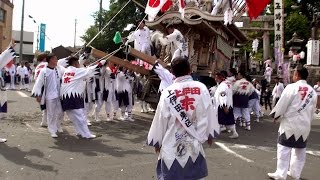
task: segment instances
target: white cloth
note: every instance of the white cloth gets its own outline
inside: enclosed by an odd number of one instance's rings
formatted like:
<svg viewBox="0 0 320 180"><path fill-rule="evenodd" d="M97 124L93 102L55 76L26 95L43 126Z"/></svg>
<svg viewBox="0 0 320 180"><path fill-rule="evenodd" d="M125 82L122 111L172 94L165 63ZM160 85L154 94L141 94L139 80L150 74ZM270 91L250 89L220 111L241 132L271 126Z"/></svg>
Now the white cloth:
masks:
<svg viewBox="0 0 320 180"><path fill-rule="evenodd" d="M175 29L174 29L173 33L170 34L166 36L166 38L159 37L159 39L162 45L169 45L171 42L173 45L173 51L171 52L173 57L172 56L172 60L177 57L180 56L187 56L188 58L188 44L184 37L179 30Z"/></svg>
<svg viewBox="0 0 320 180"><path fill-rule="evenodd" d="M249 112L252 112L252 110L255 114L257 119L258 118L260 117L261 109L260 103L259 99L252 99L250 100L249 101Z"/></svg>
<svg viewBox="0 0 320 180"><path fill-rule="evenodd" d="M58 98L51 99L47 99L46 103L47 121L48 126L48 130L50 134L54 134L57 133L58 129L61 127L61 123L63 118L63 112L62 110L60 98L56 97Z"/></svg>
<svg viewBox="0 0 320 180"><path fill-rule="evenodd" d="M281 95L284 89L284 87L283 83L280 82L276 84L273 90L272 95L274 98L280 98Z"/></svg>
<svg viewBox="0 0 320 180"><path fill-rule="evenodd" d="M68 116L72 122L75 128L77 134L81 135L84 138L90 138L91 134L92 135L88 127L86 118L83 109L74 109L72 110L67 110L66 112Z"/></svg>
<svg viewBox="0 0 320 180"><path fill-rule="evenodd" d="M173 84L173 82L175 78L176 77L160 64L159 63L155 66L154 71L157 74L161 81L159 87L159 92L161 92L168 87Z"/></svg>
<svg viewBox="0 0 320 180"><path fill-rule="evenodd" d="M248 124L249 123L250 125L250 113L249 108L242 108L234 107L233 112L234 110L234 117L235 119L242 118L243 118L246 123Z"/></svg>
<svg viewBox="0 0 320 180"><path fill-rule="evenodd" d="M229 81L225 80L218 85L214 95L216 104L217 107L215 108L221 107L225 107L223 106L229 107L227 108L233 107L233 96L232 85Z"/></svg>
<svg viewBox="0 0 320 180"><path fill-rule="evenodd" d="M130 42L134 41L134 48L139 51L142 51L144 46L149 46L150 48L151 42L150 31L148 27L144 26L144 28L143 29L139 29L131 34L128 38L128 42Z"/></svg>
<svg viewBox="0 0 320 180"><path fill-rule="evenodd" d="M108 98L106 102L112 102L116 101L116 97L115 93L117 85L116 76L113 78L114 77L110 77L112 76L112 72L110 68L108 67L107 66L104 76L104 86L105 90L109 92L108 94Z"/></svg>
<svg viewBox="0 0 320 180"><path fill-rule="evenodd" d="M46 62L40 62L35 69L34 79L36 80L40 73L41 69L45 68L45 66L46 68L48 63Z"/></svg>
<svg viewBox="0 0 320 180"><path fill-rule="evenodd" d="M200 153L204 156L202 145L210 136L215 137L215 132L219 134L219 125L217 119L217 115L213 109L212 102L207 100L211 98L206 86L199 82L193 81L191 76L184 76L176 79L174 83L163 91L148 135L148 144L152 146L157 146L162 147L158 158L165 163L169 170L170 170L172 164L175 159L184 167L191 156L193 163ZM170 103L179 104L183 107L187 116L193 124L189 127L195 129L198 135L198 139L189 134L177 119L173 112L179 110L178 105L174 106L177 108L171 108ZM186 151L184 155L180 157L177 153L177 146L182 143L186 143Z"/></svg>
<svg viewBox="0 0 320 180"><path fill-rule="evenodd" d="M277 144L277 169L275 173L279 178L280 179L286 179L287 177L288 169L289 171L291 176L295 179L300 179L301 173L303 169L305 163L306 155L306 148L291 148L284 146L280 144Z"/></svg>
<svg viewBox="0 0 320 180"><path fill-rule="evenodd" d="M148 55L151 55L151 40L150 31L148 27L144 26L144 28L143 29L139 29L132 33L128 38L128 42L130 42L134 41L134 47L135 49L144 53ZM139 65L143 65L144 61L140 60L138 60Z"/></svg>
<svg viewBox="0 0 320 180"><path fill-rule="evenodd" d="M305 80L301 80L295 83L287 85L282 94L278 102L270 114L274 114L275 118L281 117L279 119L280 123L279 132L280 135L285 133L287 139L294 135L296 141L302 136L304 142L309 135L311 127L311 122L314 118L314 113L316 109L317 100L317 96L315 91Z"/></svg>
<svg viewBox="0 0 320 180"><path fill-rule="evenodd" d="M96 66L91 66L87 68L77 68L72 66L68 66L70 67L66 68L64 73L63 76L61 87L61 96L62 98L71 97L72 94L74 96L72 97L79 96L83 97L84 92L85 88L85 81L86 79L94 76L96 72L95 70Z"/></svg>

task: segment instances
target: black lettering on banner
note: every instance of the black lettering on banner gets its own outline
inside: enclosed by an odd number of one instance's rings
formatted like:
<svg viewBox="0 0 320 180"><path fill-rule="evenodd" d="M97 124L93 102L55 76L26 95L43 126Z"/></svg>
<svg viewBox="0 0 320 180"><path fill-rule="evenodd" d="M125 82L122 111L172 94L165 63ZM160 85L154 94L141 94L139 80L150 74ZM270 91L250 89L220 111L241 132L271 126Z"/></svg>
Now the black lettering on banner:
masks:
<svg viewBox="0 0 320 180"><path fill-rule="evenodd" d="M174 104L175 106L177 99L176 95L172 95L174 96L169 97L170 102L173 106Z"/></svg>
<svg viewBox="0 0 320 180"><path fill-rule="evenodd" d="M281 20L282 16L281 17L281 13L277 13L276 15L275 13L275 20Z"/></svg>
<svg viewBox="0 0 320 180"><path fill-rule="evenodd" d="M172 90L168 90L169 95L166 97L168 98L173 95L175 94Z"/></svg>
<svg viewBox="0 0 320 180"><path fill-rule="evenodd" d="M177 112L179 112L183 109L181 105L182 104L178 104L174 107Z"/></svg>
<svg viewBox="0 0 320 180"><path fill-rule="evenodd" d="M281 9L280 3L276 3L275 8L276 9Z"/></svg>
<svg viewBox="0 0 320 180"><path fill-rule="evenodd" d="M280 31L280 28L281 26L278 22L276 25L277 31Z"/></svg>

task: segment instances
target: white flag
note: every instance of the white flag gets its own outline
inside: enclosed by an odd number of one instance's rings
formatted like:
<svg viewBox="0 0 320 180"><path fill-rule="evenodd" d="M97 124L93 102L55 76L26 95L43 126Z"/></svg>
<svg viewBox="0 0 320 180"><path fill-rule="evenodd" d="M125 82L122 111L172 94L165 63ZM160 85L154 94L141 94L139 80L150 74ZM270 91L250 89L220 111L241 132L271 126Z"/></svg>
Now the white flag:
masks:
<svg viewBox="0 0 320 180"><path fill-rule="evenodd" d="M145 12L148 16L148 20L151 21L153 21L156 16L160 10L163 6L168 0L148 0L147 6L146 7Z"/></svg>

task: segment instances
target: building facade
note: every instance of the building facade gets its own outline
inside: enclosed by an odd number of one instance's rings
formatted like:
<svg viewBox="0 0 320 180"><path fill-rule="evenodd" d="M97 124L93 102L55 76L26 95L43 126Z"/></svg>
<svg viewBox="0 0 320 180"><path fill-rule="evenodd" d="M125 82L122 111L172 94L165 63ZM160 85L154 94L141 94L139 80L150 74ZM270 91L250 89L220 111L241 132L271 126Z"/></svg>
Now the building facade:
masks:
<svg viewBox="0 0 320 180"><path fill-rule="evenodd" d="M0 0L0 49L1 52L5 50L8 46L12 39L12 24L13 10L14 6L12 2L13 1L5 0Z"/></svg>
<svg viewBox="0 0 320 180"><path fill-rule="evenodd" d="M23 31L23 61L33 62L34 54L33 48L34 40L34 32ZM21 56L19 55L20 49L20 31L13 30L12 32L13 38L14 39L16 44L15 48L14 48L18 56Z"/></svg>

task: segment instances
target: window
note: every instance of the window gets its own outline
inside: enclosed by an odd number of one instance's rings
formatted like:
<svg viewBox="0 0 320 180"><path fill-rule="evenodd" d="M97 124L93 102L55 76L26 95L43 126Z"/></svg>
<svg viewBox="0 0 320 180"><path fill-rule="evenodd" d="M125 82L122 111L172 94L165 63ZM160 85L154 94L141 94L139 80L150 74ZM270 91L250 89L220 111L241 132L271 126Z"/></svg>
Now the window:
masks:
<svg viewBox="0 0 320 180"><path fill-rule="evenodd" d="M5 22L5 15L6 11L5 10L0 8L0 22Z"/></svg>

